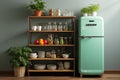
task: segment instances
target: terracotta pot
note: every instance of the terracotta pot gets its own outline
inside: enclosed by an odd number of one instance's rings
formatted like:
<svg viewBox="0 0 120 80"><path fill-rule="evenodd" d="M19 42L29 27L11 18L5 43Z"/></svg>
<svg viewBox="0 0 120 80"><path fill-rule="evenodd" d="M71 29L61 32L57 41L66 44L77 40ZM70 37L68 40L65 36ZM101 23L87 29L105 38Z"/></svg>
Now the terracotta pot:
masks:
<svg viewBox="0 0 120 80"><path fill-rule="evenodd" d="M41 16L42 15L42 11L40 10L35 10L34 13L35 16Z"/></svg>
<svg viewBox="0 0 120 80"><path fill-rule="evenodd" d="M14 67L14 73L15 77L24 77L25 73L25 67Z"/></svg>

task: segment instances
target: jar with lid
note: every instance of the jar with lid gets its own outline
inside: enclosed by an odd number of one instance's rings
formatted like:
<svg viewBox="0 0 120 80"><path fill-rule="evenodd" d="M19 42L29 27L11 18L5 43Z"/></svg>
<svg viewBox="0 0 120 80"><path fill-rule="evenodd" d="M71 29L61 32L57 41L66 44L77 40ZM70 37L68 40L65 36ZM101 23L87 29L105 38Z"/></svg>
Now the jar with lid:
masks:
<svg viewBox="0 0 120 80"><path fill-rule="evenodd" d="M63 29L62 22L59 22L58 27L58 31L63 31Z"/></svg>
<svg viewBox="0 0 120 80"><path fill-rule="evenodd" d="M62 10L58 9L56 11L56 16L61 16L61 11Z"/></svg>
<svg viewBox="0 0 120 80"><path fill-rule="evenodd" d="M48 44L53 44L53 34L48 34Z"/></svg>
<svg viewBox="0 0 120 80"><path fill-rule="evenodd" d="M74 43L72 41L72 37L68 37L68 43L70 44Z"/></svg>
<svg viewBox="0 0 120 80"><path fill-rule="evenodd" d="M68 44L68 38L66 37L64 37L64 44Z"/></svg>
<svg viewBox="0 0 120 80"><path fill-rule="evenodd" d="M59 44L59 39L55 34L54 43L55 44Z"/></svg>
<svg viewBox="0 0 120 80"><path fill-rule="evenodd" d="M66 21L63 26L63 29L64 31L68 31L68 25Z"/></svg>
<svg viewBox="0 0 120 80"><path fill-rule="evenodd" d="M60 37L60 44L63 45L64 44L64 40L63 37Z"/></svg>
<svg viewBox="0 0 120 80"><path fill-rule="evenodd" d="M55 21L52 26L52 29L53 31L57 31L57 25Z"/></svg>
<svg viewBox="0 0 120 80"><path fill-rule="evenodd" d="M51 52L51 58L56 58L56 52L57 51L53 50Z"/></svg>
<svg viewBox="0 0 120 80"><path fill-rule="evenodd" d="M52 27L51 22L48 22L47 30L52 30Z"/></svg>
<svg viewBox="0 0 120 80"><path fill-rule="evenodd" d="M54 11L52 7L49 11L49 15L52 16L54 16Z"/></svg>

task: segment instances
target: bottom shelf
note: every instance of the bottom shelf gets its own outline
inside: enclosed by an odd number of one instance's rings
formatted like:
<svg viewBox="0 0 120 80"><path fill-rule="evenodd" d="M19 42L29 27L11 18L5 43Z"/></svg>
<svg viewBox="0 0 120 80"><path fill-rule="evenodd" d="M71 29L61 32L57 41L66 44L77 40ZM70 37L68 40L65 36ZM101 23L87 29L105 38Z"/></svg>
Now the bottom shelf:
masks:
<svg viewBox="0 0 120 80"><path fill-rule="evenodd" d="M28 70L28 72L75 72L75 70L37 70L32 69Z"/></svg>

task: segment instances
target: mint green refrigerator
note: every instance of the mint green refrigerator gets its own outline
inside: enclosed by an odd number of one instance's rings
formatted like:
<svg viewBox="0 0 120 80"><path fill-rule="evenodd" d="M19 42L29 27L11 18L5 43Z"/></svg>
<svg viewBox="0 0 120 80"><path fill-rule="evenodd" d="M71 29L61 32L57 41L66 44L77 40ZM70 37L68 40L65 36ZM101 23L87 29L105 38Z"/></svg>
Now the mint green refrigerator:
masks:
<svg viewBox="0 0 120 80"><path fill-rule="evenodd" d="M87 16L85 17L81 17L79 23L80 21L79 28L79 52L78 50L79 54L79 73L82 75L102 75L104 72L104 22L102 17L98 16L92 17L94 16Z"/></svg>

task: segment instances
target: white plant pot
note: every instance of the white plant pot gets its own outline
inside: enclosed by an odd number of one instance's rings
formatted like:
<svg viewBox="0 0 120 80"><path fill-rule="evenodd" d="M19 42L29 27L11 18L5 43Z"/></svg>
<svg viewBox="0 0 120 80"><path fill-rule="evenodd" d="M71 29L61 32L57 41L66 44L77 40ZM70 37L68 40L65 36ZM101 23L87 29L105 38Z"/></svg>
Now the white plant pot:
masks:
<svg viewBox="0 0 120 80"><path fill-rule="evenodd" d="M88 14L86 13L84 13L83 16L88 16Z"/></svg>
<svg viewBox="0 0 120 80"><path fill-rule="evenodd" d="M93 16L97 16L97 12L93 12L92 15Z"/></svg>

